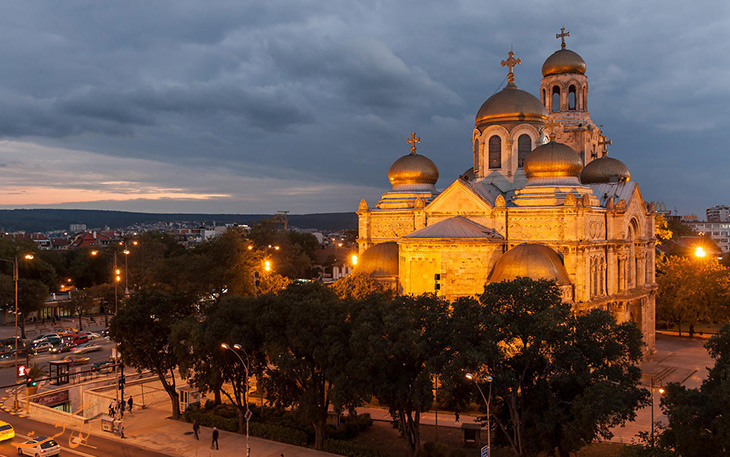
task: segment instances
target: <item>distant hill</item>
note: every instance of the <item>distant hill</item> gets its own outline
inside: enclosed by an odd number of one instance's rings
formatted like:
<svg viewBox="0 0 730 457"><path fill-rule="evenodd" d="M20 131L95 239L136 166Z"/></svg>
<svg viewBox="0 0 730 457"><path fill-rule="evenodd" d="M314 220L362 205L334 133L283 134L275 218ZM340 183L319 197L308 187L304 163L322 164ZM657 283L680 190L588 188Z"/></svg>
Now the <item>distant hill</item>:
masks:
<svg viewBox="0 0 730 457"><path fill-rule="evenodd" d="M262 220L272 218L272 214L206 214L144 213L117 211L57 209L17 209L13 210L0 210L0 230L7 232L23 231L30 232L43 232L55 230L68 230L71 224L85 224L88 229L101 228L121 228L139 224L148 224L158 222L192 222L222 225L233 223L251 224ZM353 229L357 227L357 215L353 212L345 213L328 213L293 215L288 215L289 227L310 228L327 231Z"/></svg>

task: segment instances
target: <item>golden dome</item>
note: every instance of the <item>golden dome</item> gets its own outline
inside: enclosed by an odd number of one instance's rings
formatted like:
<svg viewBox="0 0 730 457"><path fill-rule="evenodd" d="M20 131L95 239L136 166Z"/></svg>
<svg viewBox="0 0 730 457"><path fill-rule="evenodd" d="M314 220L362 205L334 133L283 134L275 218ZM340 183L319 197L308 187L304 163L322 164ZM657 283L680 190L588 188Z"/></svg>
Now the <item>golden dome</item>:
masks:
<svg viewBox="0 0 730 457"><path fill-rule="evenodd" d="M487 280L489 282L499 282L507 280L513 280L519 277L527 277L535 280L540 279L556 280L559 285L565 285L571 283L561 257L552 249L544 245L536 244L520 244L503 254L496 262Z"/></svg>
<svg viewBox="0 0 730 457"><path fill-rule="evenodd" d="M388 172L388 178L393 186L416 184L423 184L434 185L437 181L439 176L439 172L437 167L429 158L415 153L411 153L400 158L393 163Z"/></svg>
<svg viewBox="0 0 730 457"><path fill-rule="evenodd" d="M539 146L529 153L525 159L523 166L524 171L528 179L532 178L551 177L578 177L583 167L581 158L573 149L564 144L553 141L549 143Z"/></svg>
<svg viewBox="0 0 730 457"><path fill-rule="evenodd" d="M605 156L592 161L586 165L580 175L580 179L583 184L618 182L629 182L631 177L628 167L621 161L611 157Z"/></svg>
<svg viewBox="0 0 730 457"><path fill-rule="evenodd" d="M480 108L476 117L476 126L488 122L527 121L533 120L542 121L547 120L547 111L541 102L531 94L519 89L511 80L504 89L488 98Z"/></svg>
<svg viewBox="0 0 730 457"><path fill-rule="evenodd" d="M354 273L364 273L376 277L380 277L397 276L399 271L399 250L397 242L386 242L374 245L364 251L358 260L358 264L354 270Z"/></svg>
<svg viewBox="0 0 730 457"><path fill-rule="evenodd" d="M573 51L566 49L562 49L557 51L547 58L542 67L542 71L543 77L550 75L565 73L576 73L585 74L586 68L586 64L582 57Z"/></svg>

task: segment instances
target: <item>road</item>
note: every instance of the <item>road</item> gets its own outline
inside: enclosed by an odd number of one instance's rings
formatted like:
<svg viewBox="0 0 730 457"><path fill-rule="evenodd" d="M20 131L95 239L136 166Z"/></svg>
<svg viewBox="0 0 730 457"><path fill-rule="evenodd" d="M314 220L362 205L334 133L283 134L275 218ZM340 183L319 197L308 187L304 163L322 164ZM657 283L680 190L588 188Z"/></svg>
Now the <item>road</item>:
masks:
<svg viewBox="0 0 730 457"><path fill-rule="evenodd" d="M167 455L133 446L114 439L105 439L99 436L89 435L86 441L78 444L72 441L72 431L51 425L12 415L0 410L0 419L13 425L16 432L16 438L0 443L0 457L8 457L17 455L17 449L14 445L22 443L31 436L43 435L48 436L56 436L56 441L62 446L61 455L74 455L84 457L169 457ZM73 437L78 436L78 432L73 432Z"/></svg>

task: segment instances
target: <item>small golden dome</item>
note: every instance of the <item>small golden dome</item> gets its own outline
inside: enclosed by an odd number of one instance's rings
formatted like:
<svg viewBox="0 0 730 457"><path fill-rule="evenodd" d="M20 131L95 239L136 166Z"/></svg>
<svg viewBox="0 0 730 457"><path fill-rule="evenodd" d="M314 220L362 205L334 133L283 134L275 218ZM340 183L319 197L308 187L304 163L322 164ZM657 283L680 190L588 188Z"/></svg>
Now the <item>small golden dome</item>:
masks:
<svg viewBox="0 0 730 457"><path fill-rule="evenodd" d="M399 271L399 250L397 242L387 242L374 245L364 251L358 260L358 264L354 270L354 273L363 273L368 274L374 277L382 277L397 276Z"/></svg>
<svg viewBox="0 0 730 457"><path fill-rule="evenodd" d="M513 82L509 82L503 90L493 95L486 100L480 108L476 117L476 126L489 122L526 121L534 120L543 121L547 120L547 111L543 105L536 97L529 93L519 89Z"/></svg>
<svg viewBox="0 0 730 457"><path fill-rule="evenodd" d="M562 49L557 51L547 58L542 67L542 71L543 77L556 74L569 73L574 73L585 74L586 68L586 64L582 57L573 51L566 49Z"/></svg>
<svg viewBox="0 0 730 457"><path fill-rule="evenodd" d="M411 153L400 158L393 163L388 172L388 178L393 186L416 184L424 184L433 185L437 182L439 175L438 169L434 163L429 158L415 153Z"/></svg>
<svg viewBox="0 0 730 457"><path fill-rule="evenodd" d="M553 141L549 143L539 146L529 153L525 159L523 166L524 171L528 179L532 178L553 177L578 177L583 167L581 158L573 149L564 144Z"/></svg>
<svg viewBox="0 0 730 457"><path fill-rule="evenodd" d="M620 182L628 182L631 178L630 172L627 166L619 160L608 156L603 157L592 161L586 165L580 175L580 181L584 184Z"/></svg>
<svg viewBox="0 0 730 457"><path fill-rule="evenodd" d="M513 280L519 277L527 277L535 280L540 279L556 280L559 285L566 285L571 283L561 257L552 249L544 245L536 244L520 244L503 254L496 262L487 280L489 282L499 282L507 280Z"/></svg>

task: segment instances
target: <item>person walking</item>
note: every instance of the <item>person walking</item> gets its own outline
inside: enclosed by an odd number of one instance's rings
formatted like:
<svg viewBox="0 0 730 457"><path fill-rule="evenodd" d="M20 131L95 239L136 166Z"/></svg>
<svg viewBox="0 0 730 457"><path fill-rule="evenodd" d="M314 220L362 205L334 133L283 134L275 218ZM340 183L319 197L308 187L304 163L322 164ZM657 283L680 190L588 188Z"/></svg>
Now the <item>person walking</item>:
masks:
<svg viewBox="0 0 730 457"><path fill-rule="evenodd" d="M213 445L215 444L215 449L217 450L219 449L218 444L219 431L218 430L216 427L214 427L212 432L212 436L211 449L213 449Z"/></svg>
<svg viewBox="0 0 730 457"><path fill-rule="evenodd" d="M109 416L113 418L114 416L114 400L111 400L109 406Z"/></svg>
<svg viewBox="0 0 730 457"><path fill-rule="evenodd" d="M131 413L133 406L133 398L134 397L130 396L127 403L128 403L128 411Z"/></svg>
<svg viewBox="0 0 730 457"><path fill-rule="evenodd" d="M120 435L121 439L123 439L125 438L124 433L124 421L120 421L119 428Z"/></svg>
<svg viewBox="0 0 730 457"><path fill-rule="evenodd" d="M199 432L200 426L196 419L193 423L193 428L194 436L196 440L199 440Z"/></svg>

